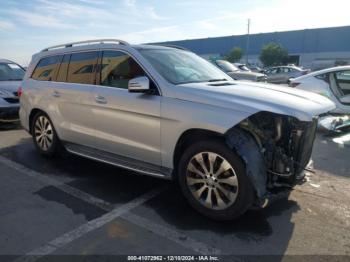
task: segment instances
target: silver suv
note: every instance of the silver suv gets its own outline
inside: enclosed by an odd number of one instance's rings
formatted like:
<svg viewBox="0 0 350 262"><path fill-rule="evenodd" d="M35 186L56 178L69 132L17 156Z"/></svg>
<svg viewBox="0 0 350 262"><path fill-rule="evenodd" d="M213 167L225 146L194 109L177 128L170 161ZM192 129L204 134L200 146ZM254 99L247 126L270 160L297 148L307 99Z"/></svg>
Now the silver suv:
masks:
<svg viewBox="0 0 350 262"><path fill-rule="evenodd" d="M206 216L219 220L233 219L250 208L265 206L277 190L288 189L303 178L302 172L310 159L316 128L318 115L334 109L334 105L330 100L314 93L257 83L237 82L210 63L191 52L175 48L151 45L132 45L120 40L96 40L68 44L47 48L34 55L22 84L20 116L23 127L32 135L35 146L41 154L52 157L62 149L81 156L156 177L177 180L184 195L193 207Z"/></svg>

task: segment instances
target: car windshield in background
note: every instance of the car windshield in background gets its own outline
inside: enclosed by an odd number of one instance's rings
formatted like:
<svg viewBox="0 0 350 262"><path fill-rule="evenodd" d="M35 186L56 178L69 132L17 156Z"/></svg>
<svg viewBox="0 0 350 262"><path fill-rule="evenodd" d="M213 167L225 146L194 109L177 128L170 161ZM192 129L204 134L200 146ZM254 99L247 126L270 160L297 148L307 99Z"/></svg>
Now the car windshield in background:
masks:
<svg viewBox="0 0 350 262"><path fill-rule="evenodd" d="M229 76L222 72L209 62L190 52L181 50L171 49L140 49L139 51L166 80L174 84L182 84L200 82L206 82L221 81L232 80Z"/></svg>
<svg viewBox="0 0 350 262"><path fill-rule="evenodd" d="M227 61L222 60L218 60L217 62L216 60L217 65L223 70L226 72L232 72L239 71L239 70L236 66L231 63Z"/></svg>
<svg viewBox="0 0 350 262"><path fill-rule="evenodd" d="M22 80L23 76L24 76L25 72L21 67L16 64L12 63L0 63L0 81L15 81Z"/></svg>
<svg viewBox="0 0 350 262"><path fill-rule="evenodd" d="M245 65L241 65L239 68L243 71L252 71Z"/></svg>

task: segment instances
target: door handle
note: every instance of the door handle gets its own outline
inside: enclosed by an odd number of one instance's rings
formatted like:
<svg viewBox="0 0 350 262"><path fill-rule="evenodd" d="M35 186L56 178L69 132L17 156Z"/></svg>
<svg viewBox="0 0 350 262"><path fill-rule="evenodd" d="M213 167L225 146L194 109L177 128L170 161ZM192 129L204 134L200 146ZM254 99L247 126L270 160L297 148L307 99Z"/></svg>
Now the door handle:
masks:
<svg viewBox="0 0 350 262"><path fill-rule="evenodd" d="M100 95L96 95L95 97L95 101L100 104L106 104L107 103L107 99L104 97Z"/></svg>
<svg viewBox="0 0 350 262"><path fill-rule="evenodd" d="M57 91L55 90L52 95L55 97L59 97L62 95Z"/></svg>

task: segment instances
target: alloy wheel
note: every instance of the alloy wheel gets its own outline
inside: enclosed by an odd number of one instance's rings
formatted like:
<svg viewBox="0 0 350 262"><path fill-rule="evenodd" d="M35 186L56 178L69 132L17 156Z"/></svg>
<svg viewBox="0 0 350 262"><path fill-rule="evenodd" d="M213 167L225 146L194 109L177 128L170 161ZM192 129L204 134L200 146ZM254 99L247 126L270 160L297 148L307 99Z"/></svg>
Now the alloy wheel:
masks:
<svg viewBox="0 0 350 262"><path fill-rule="evenodd" d="M51 148L53 141L53 129L51 124L47 117L40 115L36 120L34 129L34 133L35 139L37 143L41 150L46 151L47 151Z"/></svg>
<svg viewBox="0 0 350 262"><path fill-rule="evenodd" d="M225 209L232 205L236 200L238 193L238 180L234 169L226 159L216 153L210 152L201 152L192 157L187 166L186 181L189 188L192 194L201 204L210 209L221 210Z"/></svg>

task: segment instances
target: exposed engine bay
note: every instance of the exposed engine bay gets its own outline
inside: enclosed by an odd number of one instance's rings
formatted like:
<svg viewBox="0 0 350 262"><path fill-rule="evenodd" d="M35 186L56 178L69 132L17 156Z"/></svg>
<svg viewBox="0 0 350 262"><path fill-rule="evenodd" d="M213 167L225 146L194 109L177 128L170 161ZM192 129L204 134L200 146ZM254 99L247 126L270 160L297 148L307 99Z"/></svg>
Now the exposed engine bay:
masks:
<svg viewBox="0 0 350 262"><path fill-rule="evenodd" d="M268 176L268 188L285 184L290 185L301 179L300 175L308 163L311 156L313 143L315 138L317 123L316 119L312 122L302 122L293 117L265 112L261 112L254 115L240 123L240 127L252 134L258 143L265 160Z"/></svg>
<svg viewBox="0 0 350 262"><path fill-rule="evenodd" d="M317 126L317 121L316 117L312 122L303 122L293 117L267 112L259 112L241 122L236 130L231 130L228 134L228 144L239 153L246 163L247 172L257 190L258 197L266 195L267 191L271 192L277 188L291 187L304 178L304 171L310 159ZM253 145L248 142L249 138L244 133L248 133L253 137L255 141L260 155L253 153ZM244 130L244 132L238 130Z"/></svg>

